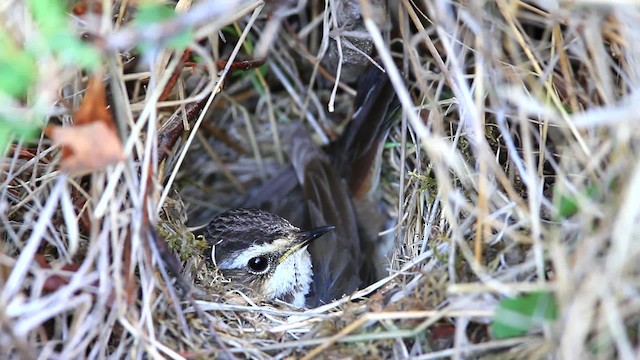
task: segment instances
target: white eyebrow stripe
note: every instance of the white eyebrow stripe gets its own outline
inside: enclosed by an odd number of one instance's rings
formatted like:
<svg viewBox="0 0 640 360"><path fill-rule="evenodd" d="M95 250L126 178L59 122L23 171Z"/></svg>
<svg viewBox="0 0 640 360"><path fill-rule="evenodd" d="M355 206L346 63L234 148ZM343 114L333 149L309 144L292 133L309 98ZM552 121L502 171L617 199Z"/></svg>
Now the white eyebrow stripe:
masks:
<svg viewBox="0 0 640 360"><path fill-rule="evenodd" d="M258 256L283 252L292 241L289 239L277 239L271 243L255 244L246 249L237 251L233 255L219 263L218 267L223 270L245 268L249 260Z"/></svg>

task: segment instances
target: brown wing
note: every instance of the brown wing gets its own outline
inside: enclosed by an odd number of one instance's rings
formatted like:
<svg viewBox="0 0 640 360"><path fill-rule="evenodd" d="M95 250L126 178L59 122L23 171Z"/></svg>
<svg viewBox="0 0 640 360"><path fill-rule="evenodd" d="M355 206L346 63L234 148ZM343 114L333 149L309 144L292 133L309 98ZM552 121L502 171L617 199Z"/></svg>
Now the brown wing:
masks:
<svg viewBox="0 0 640 360"><path fill-rule="evenodd" d="M351 293L359 288L361 281L359 274L362 257L356 219L350 196L346 183L340 176L325 154L313 143L306 132L301 128L292 136L292 162L297 174L303 185L303 192L309 217L309 228L327 225L334 225L335 229L310 245L309 249L314 269L314 279L307 303L312 306L329 302L342 296Z"/></svg>
<svg viewBox="0 0 640 360"><path fill-rule="evenodd" d="M357 95L354 104L354 114L344 133L329 151L335 165L342 177L346 179L356 215L361 247L364 260L359 273L365 287L385 275L388 262L387 252L392 246L388 242L394 240L390 237L382 238L377 235L383 229L387 220L379 209L380 195L377 190L380 177L381 155L385 139L390 129L400 118L400 105L388 76L372 65L363 75L359 83Z"/></svg>

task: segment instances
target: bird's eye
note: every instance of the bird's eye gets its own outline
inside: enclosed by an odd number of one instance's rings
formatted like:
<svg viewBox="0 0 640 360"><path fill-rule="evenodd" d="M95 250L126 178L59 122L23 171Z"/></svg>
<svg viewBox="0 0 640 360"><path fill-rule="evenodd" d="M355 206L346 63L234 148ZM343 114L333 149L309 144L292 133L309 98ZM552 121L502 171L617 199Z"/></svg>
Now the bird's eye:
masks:
<svg viewBox="0 0 640 360"><path fill-rule="evenodd" d="M259 273L263 272L268 269L269 263L267 257L263 256L256 256L258 257L251 258L248 262L248 267L253 271Z"/></svg>

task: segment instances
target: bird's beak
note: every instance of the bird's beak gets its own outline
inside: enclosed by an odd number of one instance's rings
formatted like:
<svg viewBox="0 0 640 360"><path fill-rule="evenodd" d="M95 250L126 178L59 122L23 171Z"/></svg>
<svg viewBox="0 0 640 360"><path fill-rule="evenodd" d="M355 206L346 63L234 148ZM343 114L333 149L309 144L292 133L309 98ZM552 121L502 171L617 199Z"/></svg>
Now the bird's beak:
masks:
<svg viewBox="0 0 640 360"><path fill-rule="evenodd" d="M320 237L331 230L335 229L335 226L324 226L305 231L301 231L296 234L296 238L293 243L291 247L278 259L278 263L282 263L286 258L298 251L304 248L308 245L314 240Z"/></svg>

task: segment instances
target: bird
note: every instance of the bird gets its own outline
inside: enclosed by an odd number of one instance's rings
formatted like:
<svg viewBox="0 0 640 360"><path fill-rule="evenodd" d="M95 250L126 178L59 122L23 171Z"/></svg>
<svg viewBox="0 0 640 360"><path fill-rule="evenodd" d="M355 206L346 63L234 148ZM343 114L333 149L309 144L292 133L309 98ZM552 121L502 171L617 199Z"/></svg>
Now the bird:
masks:
<svg viewBox="0 0 640 360"><path fill-rule="evenodd" d="M400 107L388 75L372 65L360 79L355 99L353 116L342 134L334 143L322 148L315 144L303 126L296 126L287 137L291 139L289 151L291 163L278 174L250 194L241 207L223 212L211 220L204 234L211 246L208 256L225 277L267 300L279 299L299 307L315 307L332 301L370 284L384 276L388 246L384 246L378 234L384 226L385 219L379 210L377 193L383 140L399 116Z"/></svg>
<svg viewBox="0 0 640 360"><path fill-rule="evenodd" d="M255 295L259 295L268 300L279 299L298 307L304 307L313 277L311 258L306 248L310 243L336 227L329 225L303 231L293 225L284 218L264 210L239 208L227 211L219 215L210 224L207 230L211 243L211 258L224 275L234 282L241 284Z"/></svg>

